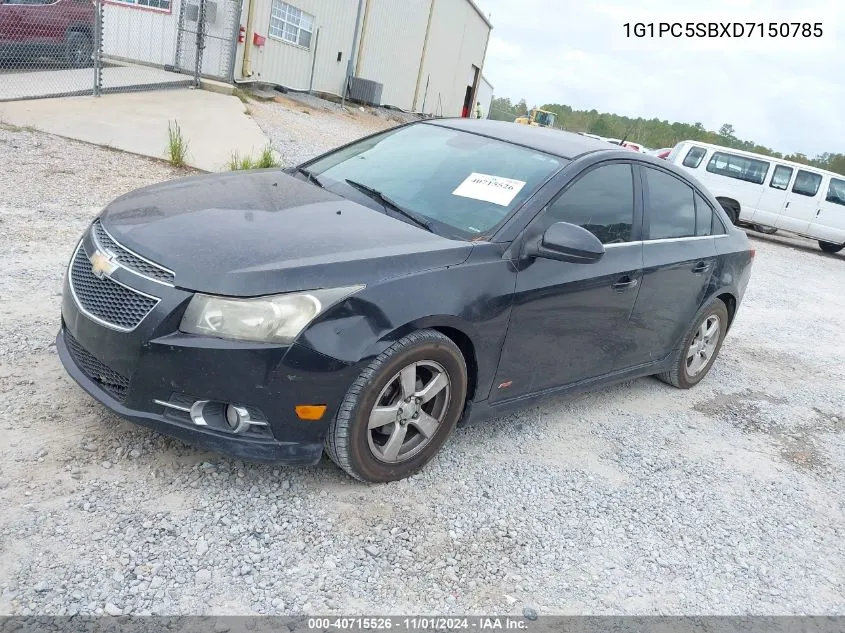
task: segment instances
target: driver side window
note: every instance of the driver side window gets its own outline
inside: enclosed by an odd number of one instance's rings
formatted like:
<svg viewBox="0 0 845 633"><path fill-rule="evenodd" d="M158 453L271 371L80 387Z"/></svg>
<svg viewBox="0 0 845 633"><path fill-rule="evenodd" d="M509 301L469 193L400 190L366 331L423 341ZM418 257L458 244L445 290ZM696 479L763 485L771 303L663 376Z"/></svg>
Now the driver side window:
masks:
<svg viewBox="0 0 845 633"><path fill-rule="evenodd" d="M604 244L622 243L631 241L634 212L634 193L632 168L630 164L610 164L593 169L580 177L547 207L545 227L557 222L566 222L580 226L591 232Z"/></svg>

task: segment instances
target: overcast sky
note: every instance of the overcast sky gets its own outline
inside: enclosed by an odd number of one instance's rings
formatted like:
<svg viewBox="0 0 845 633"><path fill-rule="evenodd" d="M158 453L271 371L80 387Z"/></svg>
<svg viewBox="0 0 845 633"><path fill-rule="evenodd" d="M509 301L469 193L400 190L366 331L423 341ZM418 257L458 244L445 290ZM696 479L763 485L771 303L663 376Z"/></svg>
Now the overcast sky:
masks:
<svg viewBox="0 0 845 633"><path fill-rule="evenodd" d="M813 156L826 151L845 153L845 29L835 33L834 27L845 20L845 3L840 0L706 0L639 0L633 4L627 0L475 0L494 24L483 73L494 87L495 96L526 99L529 106L560 102L581 109L702 124L713 131L724 123L732 123L738 136L787 153L800 152ZM624 22L696 21L704 20L769 22L783 20L823 21L821 38L776 39L634 40L624 38ZM707 6L705 14L678 13L679 6L696 12Z"/></svg>

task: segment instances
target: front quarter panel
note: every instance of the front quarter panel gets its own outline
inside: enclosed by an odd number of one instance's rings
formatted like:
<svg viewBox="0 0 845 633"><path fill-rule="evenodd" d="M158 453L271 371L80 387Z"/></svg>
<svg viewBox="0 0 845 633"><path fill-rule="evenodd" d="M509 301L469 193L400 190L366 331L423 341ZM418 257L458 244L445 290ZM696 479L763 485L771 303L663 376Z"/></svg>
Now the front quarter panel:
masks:
<svg viewBox="0 0 845 633"><path fill-rule="evenodd" d="M426 328L455 329L471 341L473 356L467 359L468 365L477 372L474 400L483 399L489 393L508 323L516 275L512 262L502 256L506 249L502 244L480 243L475 245L469 258L460 265L421 272L388 280L367 288L331 309L306 329L298 343L344 363L357 364L360 370L373 358L386 349L394 342L413 331Z"/></svg>

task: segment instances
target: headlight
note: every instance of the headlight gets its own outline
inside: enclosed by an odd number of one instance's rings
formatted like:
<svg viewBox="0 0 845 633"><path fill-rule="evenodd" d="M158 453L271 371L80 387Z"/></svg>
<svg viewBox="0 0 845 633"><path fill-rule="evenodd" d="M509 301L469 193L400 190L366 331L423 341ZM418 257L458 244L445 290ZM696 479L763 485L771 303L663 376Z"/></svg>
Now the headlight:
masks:
<svg viewBox="0 0 845 633"><path fill-rule="evenodd" d="M331 306L364 288L363 284L357 286L300 292L246 299L240 299L197 294L191 300L181 322L180 330L184 332L230 339L271 343L290 344L314 318Z"/></svg>

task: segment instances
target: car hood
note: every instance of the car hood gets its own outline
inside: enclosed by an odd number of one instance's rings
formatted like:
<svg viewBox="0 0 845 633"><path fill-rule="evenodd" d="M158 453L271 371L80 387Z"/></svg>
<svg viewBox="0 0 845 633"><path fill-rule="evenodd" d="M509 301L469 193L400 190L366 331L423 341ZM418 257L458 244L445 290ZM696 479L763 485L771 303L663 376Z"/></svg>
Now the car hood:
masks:
<svg viewBox="0 0 845 633"><path fill-rule="evenodd" d="M112 237L131 250L175 272L175 285L195 291L233 296L254 296L272 293L375 282L382 279L461 263L470 255L471 243L441 237L408 223L339 196L275 169L189 177L138 189L115 200L102 212L101 221Z"/></svg>

